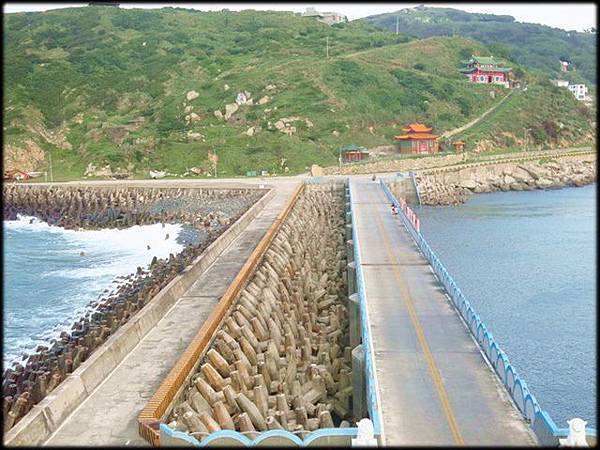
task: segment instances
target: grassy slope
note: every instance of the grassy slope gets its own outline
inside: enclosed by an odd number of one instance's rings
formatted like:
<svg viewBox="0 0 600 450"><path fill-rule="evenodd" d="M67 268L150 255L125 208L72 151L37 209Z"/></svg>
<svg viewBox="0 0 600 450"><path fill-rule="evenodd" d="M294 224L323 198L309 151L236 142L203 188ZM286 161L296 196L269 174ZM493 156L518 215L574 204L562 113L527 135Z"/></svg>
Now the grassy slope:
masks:
<svg viewBox="0 0 600 450"><path fill-rule="evenodd" d="M417 120L432 124L438 132L464 124L494 104L504 88L471 85L455 71L462 54L487 51L482 45L464 38L434 38L414 41L360 22L330 27L299 15L279 12L202 12L170 8L158 10L124 10L112 8L86 7L35 13L5 14L5 131L7 142L17 146L31 137L46 151L52 151L55 179L81 177L88 162L118 166L134 165L138 173L152 168L181 173L189 167L207 165L207 151L214 148L219 156L219 176L243 175L249 169L282 173L284 165L292 173L302 172L312 163L327 165L336 163L339 146L353 142L364 146L389 145L402 124ZM242 106L229 124L215 118L212 112L233 102L238 91L250 91L255 102L265 94L272 98L266 105ZM72 149L61 149L32 131L33 109L41 111L43 118L35 123L66 137ZM304 122L296 122L297 133L288 137L271 126L278 120L292 115L309 119L315 126L308 128ZM138 130L130 131L121 145L110 140L110 128L121 127L138 116L146 119ZM571 96L557 113L589 129L589 122L575 110L577 103ZM536 107L547 107L545 87L530 92L535 95ZM191 105L201 120L187 124L183 106ZM186 136L189 131L203 134L204 140L190 141ZM259 126L262 130L250 138L244 132L251 126ZM185 93L193 89L201 95L187 103ZM505 123L508 131L517 131L517 124ZM329 59L325 58L326 38L329 38ZM487 138L485 127L477 138ZM268 84L276 85L275 90L265 90Z"/></svg>
<svg viewBox="0 0 600 450"><path fill-rule="evenodd" d="M549 77L560 77L575 82L596 84L596 34L568 31L536 24L515 22L513 16L471 13L449 8L426 7L418 9L405 9L398 12L371 16L361 20L380 26L392 31L396 29L396 17L400 31L422 38L434 36L448 36L457 35L469 37L488 45L495 56L504 56L530 69L535 69ZM559 73L559 58L570 61L577 71L566 74Z"/></svg>

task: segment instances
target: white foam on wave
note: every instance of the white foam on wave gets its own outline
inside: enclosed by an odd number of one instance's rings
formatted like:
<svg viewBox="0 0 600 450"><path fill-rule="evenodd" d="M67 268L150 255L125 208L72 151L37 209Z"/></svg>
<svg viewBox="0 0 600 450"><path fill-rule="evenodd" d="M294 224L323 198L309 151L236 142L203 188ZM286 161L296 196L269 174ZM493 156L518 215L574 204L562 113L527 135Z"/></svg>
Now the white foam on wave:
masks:
<svg viewBox="0 0 600 450"><path fill-rule="evenodd" d="M39 274L39 286L32 287L43 292L44 278L62 278L80 281L77 288L65 293L63 298L67 301L69 311L66 313L64 300L53 314L51 305L48 309L49 316L54 316L54 320L45 317L38 320L34 317L28 319L40 323L33 335L19 337L16 341L11 339L11 349L4 354L5 365L20 355L34 350L38 345L47 343L48 339L57 338L61 330L69 330L73 322L81 317L86 311L90 311L89 303L98 300L105 290L112 291L126 281L116 277L125 276L135 272L138 266L147 268L153 257L168 258L170 253L177 254L185 247L177 242L177 238L183 227L179 224L160 224L136 226L124 229L84 230L67 230L61 227L52 226L34 217L18 215L17 220L3 222L4 229L18 232L51 233L55 237L49 254L41 253L33 255L38 263L45 258L63 258L77 262L77 267L58 270L48 270ZM14 325L18 328L18 320L13 320ZM85 254L80 256L82 250Z"/></svg>
<svg viewBox="0 0 600 450"><path fill-rule="evenodd" d="M61 227L52 226L34 217L18 215L18 220L4 222L4 226L15 231L44 232L57 233L65 237L65 248L60 252L78 255L82 251L86 254L80 258L90 261L90 266L52 272L48 272L43 276L54 275L72 278L96 278L109 275L113 277L120 275L127 275L135 271L138 266L147 267L154 256L161 258L168 258L171 253L176 254L183 250L183 245L178 243L176 239L182 229L182 224L168 224L138 225L123 229L83 230L68 230ZM169 238L165 239L168 234Z"/></svg>

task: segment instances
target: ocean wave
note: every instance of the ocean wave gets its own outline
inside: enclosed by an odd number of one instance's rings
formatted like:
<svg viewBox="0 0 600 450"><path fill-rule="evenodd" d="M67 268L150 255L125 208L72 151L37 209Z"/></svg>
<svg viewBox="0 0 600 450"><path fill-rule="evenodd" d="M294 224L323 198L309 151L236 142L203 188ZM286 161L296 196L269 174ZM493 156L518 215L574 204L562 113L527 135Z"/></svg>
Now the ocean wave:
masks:
<svg viewBox="0 0 600 450"><path fill-rule="evenodd" d="M27 216L20 216L14 221L4 221L5 253L5 288L4 309L5 315L4 352L3 359L5 364L22 359L21 355L35 350L38 345L48 345L49 339L57 339L63 330L69 331L73 322L92 310L89 305L107 293L111 292L127 281L121 278L135 272L138 266L147 267L154 256L167 259L170 253L177 254L185 247L177 242L177 238L183 227L179 224L160 224L136 226L125 229L85 230L67 230Z"/></svg>

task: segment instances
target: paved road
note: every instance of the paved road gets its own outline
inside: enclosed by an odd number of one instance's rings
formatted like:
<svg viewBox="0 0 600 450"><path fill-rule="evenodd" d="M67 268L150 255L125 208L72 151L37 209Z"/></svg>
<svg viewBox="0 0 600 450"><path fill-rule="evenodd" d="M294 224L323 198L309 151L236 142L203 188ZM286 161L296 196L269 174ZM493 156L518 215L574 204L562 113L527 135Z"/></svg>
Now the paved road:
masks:
<svg viewBox="0 0 600 450"><path fill-rule="evenodd" d="M389 203L380 185L367 178L355 178L350 181L365 285L366 299L375 356L375 370L379 393L385 445L536 445L536 440L492 370L487 364L426 261L422 256L398 217L391 216Z"/></svg>
<svg viewBox="0 0 600 450"><path fill-rule="evenodd" d="M278 183L275 195L258 215L174 305L169 311L106 379L65 421L43 445L60 446L120 446L125 445L148 446L147 442L138 435L137 416L148 400L155 392L193 338L251 253L262 238L295 189L297 182L290 181L286 183Z"/></svg>

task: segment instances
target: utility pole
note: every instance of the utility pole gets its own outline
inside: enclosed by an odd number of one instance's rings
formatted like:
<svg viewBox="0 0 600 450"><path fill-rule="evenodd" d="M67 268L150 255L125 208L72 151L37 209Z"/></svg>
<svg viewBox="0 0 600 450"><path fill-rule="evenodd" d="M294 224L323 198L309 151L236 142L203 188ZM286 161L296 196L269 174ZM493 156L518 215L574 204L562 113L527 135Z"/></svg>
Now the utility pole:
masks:
<svg viewBox="0 0 600 450"><path fill-rule="evenodd" d="M340 176L341 174L342 164L342 160L341 145L339 148L339 156L338 161L339 159L339 164Z"/></svg>
<svg viewBox="0 0 600 450"><path fill-rule="evenodd" d="M328 60L329 58L329 52L328 39L328 35L326 38L326 56Z"/></svg>
<svg viewBox="0 0 600 450"><path fill-rule="evenodd" d="M52 165L51 152L49 152L49 156L50 172L50 179L52 183L53 181L53 170Z"/></svg>
<svg viewBox="0 0 600 450"><path fill-rule="evenodd" d="M396 20L396 33L394 34L398 35L399 33L399 18L397 15Z"/></svg>
<svg viewBox="0 0 600 450"><path fill-rule="evenodd" d="M215 159L215 178L219 177L218 176L218 162L217 151L215 147L214 151Z"/></svg>
<svg viewBox="0 0 600 450"><path fill-rule="evenodd" d="M527 132L532 130L529 128L524 128L524 151L527 151Z"/></svg>

